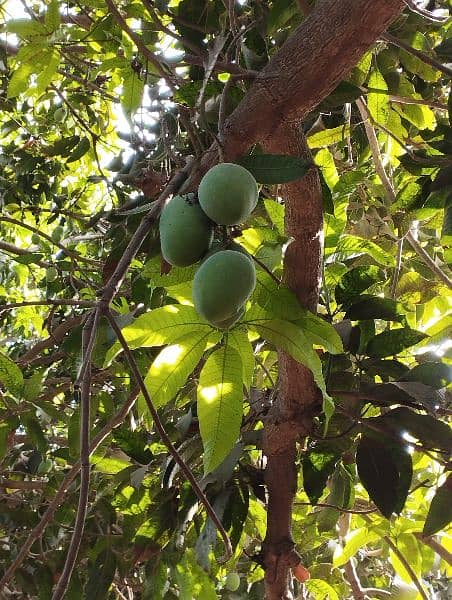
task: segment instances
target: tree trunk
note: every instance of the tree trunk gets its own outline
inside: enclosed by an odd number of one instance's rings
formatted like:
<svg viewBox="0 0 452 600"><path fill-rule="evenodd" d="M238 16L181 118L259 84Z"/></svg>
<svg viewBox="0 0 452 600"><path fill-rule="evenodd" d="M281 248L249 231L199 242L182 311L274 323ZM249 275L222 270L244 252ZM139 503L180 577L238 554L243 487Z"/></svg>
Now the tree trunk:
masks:
<svg viewBox="0 0 452 600"><path fill-rule="evenodd" d="M297 362L284 352L279 351L279 391L277 399L265 421L264 436L264 452L267 458L265 478L268 494L267 532L263 547L263 561L265 566L266 599L273 600L286 599L289 570L301 561L294 547L291 532L292 506L297 487L296 454L296 443L310 432L313 416L321 410L321 396L309 369ZM323 219L322 194L318 172L312 169L304 178L281 187L279 194L285 202L285 222L286 232L293 240L287 248L284 259L284 281L294 292L303 306L315 312L317 307L321 269ZM300 156L306 159L311 159L301 127L294 123L282 123L272 138L266 142L266 151L273 153Z"/></svg>

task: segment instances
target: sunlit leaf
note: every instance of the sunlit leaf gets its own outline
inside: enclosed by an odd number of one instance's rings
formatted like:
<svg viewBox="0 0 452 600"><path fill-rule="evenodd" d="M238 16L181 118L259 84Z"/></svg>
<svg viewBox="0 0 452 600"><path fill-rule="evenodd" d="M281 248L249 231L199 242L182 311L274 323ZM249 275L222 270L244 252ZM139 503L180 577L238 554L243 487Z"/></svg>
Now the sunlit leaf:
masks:
<svg viewBox="0 0 452 600"><path fill-rule="evenodd" d="M243 409L243 383L242 379L243 369L240 355L233 347L226 343L210 355L200 373L198 389L198 415L201 435L204 447L204 470L206 474L218 466L231 450L239 435Z"/></svg>

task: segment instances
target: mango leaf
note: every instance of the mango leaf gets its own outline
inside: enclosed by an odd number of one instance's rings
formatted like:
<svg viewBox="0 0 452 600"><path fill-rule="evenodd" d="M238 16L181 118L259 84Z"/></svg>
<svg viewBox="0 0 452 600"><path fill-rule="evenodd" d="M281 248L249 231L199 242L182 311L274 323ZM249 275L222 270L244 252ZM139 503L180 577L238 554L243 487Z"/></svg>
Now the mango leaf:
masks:
<svg viewBox="0 0 452 600"><path fill-rule="evenodd" d="M414 382L420 382L435 389L439 389L448 386L452 380L452 366L448 364L440 362L426 362L415 366L401 377L399 381Z"/></svg>
<svg viewBox="0 0 452 600"><path fill-rule="evenodd" d="M374 265L362 265L352 269L343 275L339 283L335 289L335 297L338 304L349 304L355 298L360 296L362 292L367 289L376 282L384 280L384 273L380 268Z"/></svg>
<svg viewBox="0 0 452 600"><path fill-rule="evenodd" d="M144 79L140 79L137 73L129 67L123 71L123 78L121 100L121 105L126 115L131 115L138 109L141 103L144 87Z"/></svg>
<svg viewBox="0 0 452 600"><path fill-rule="evenodd" d="M403 557L409 557L409 564L412 570L417 577L421 576L422 565L423 561L418 541L412 533L405 532L397 534L395 540L393 540L397 547ZM401 560L400 561L399 553L394 552L393 548L389 548L389 559L396 573L402 581L408 584L412 584L412 577ZM391 587L391 592L397 591L397 587ZM418 597L417 593L409 596L412 597ZM398 597L394 592L393 597Z"/></svg>
<svg viewBox="0 0 452 600"><path fill-rule="evenodd" d="M317 503L323 492L329 476L334 470L336 464L339 458L335 453L328 451L312 451L302 459L303 479L303 484L304 490L312 503Z"/></svg>
<svg viewBox="0 0 452 600"><path fill-rule="evenodd" d="M24 383L24 379L21 371L17 365L6 355L0 352L0 382L4 387L8 391L17 397L21 395Z"/></svg>
<svg viewBox="0 0 452 600"><path fill-rule="evenodd" d="M322 346L331 354L340 354L344 352L342 341L336 330L332 325L322 318L305 309L301 309L303 314L293 322L301 328L311 343Z"/></svg>
<svg viewBox="0 0 452 600"><path fill-rule="evenodd" d="M36 94L43 93L51 82L55 73L60 63L60 56L58 52L54 49L50 49L46 57L44 63L44 67L40 71L36 78Z"/></svg>
<svg viewBox="0 0 452 600"><path fill-rule="evenodd" d="M267 184L274 184L285 183L300 179L305 176L309 169L313 166L312 162L293 156L266 154L255 154L241 157L237 162L251 172L258 183Z"/></svg>
<svg viewBox="0 0 452 600"><path fill-rule="evenodd" d="M243 412L243 369L240 355L232 346L226 344L210 354L200 374L197 394L198 400L198 414L200 431L204 447L204 471L206 475L219 465L232 449L239 436Z"/></svg>
<svg viewBox="0 0 452 600"><path fill-rule="evenodd" d="M388 87L384 78L378 70L373 70L370 75L368 81L368 85L369 91L367 101L367 106L372 119L377 123L383 125L387 123L389 116L389 95Z"/></svg>
<svg viewBox="0 0 452 600"><path fill-rule="evenodd" d="M240 354L243 370L243 383L246 389L249 390L252 382L255 362L253 348L246 332L246 330L239 328L235 328L228 332L228 344Z"/></svg>
<svg viewBox="0 0 452 600"><path fill-rule="evenodd" d="M345 318L352 320L358 320L381 319L389 321L394 321L404 323L406 322L406 318L402 304L392 299L369 295L362 295L360 300L350 305L345 314Z"/></svg>
<svg viewBox="0 0 452 600"><path fill-rule="evenodd" d="M80 160L90 149L91 146L89 138L87 136L83 136L73 150L71 152L69 156L66 161L67 164Z"/></svg>
<svg viewBox="0 0 452 600"><path fill-rule="evenodd" d="M449 475L444 484L438 488L435 495L432 500L422 533L427 536L432 535L443 529L445 529L452 520L452 504L451 500L452 494L452 474Z"/></svg>
<svg viewBox="0 0 452 600"><path fill-rule="evenodd" d="M8 85L7 94L7 98L12 98L17 96L26 91L29 86L29 79L34 70L33 64L27 63L22 63L13 73Z"/></svg>
<svg viewBox="0 0 452 600"><path fill-rule="evenodd" d="M155 309L136 318L133 323L123 328L122 333L130 348L151 347L171 344L186 334L196 331L202 331L207 332L213 330L206 322L202 320L192 306L184 305L168 305ZM107 353L105 360L105 365L109 364L122 348L117 341Z"/></svg>
<svg viewBox="0 0 452 600"><path fill-rule="evenodd" d="M339 600L339 596L332 586L325 581L321 579L312 578L307 581L302 585L308 590L310 596L315 600Z"/></svg>
<svg viewBox="0 0 452 600"><path fill-rule="evenodd" d="M372 435L363 435L358 445L356 456L356 462L359 477L369 496L386 518L390 518L393 512L400 512L406 500L411 481L412 471L411 456L407 453L402 453L399 446L395 446L389 438L380 440Z"/></svg>
<svg viewBox="0 0 452 600"><path fill-rule="evenodd" d="M323 130L307 136L307 144L310 149L315 149L330 146L337 143L344 142L350 134L350 127L347 125L337 127Z"/></svg>
<svg viewBox="0 0 452 600"><path fill-rule="evenodd" d="M182 336L173 344L165 347L155 358L145 379L145 384L155 408L159 408L174 398L196 366L204 353L211 331L195 331ZM146 405L140 395L138 406L140 412L146 413L143 409ZM222 335L217 333L217 342Z"/></svg>
<svg viewBox="0 0 452 600"><path fill-rule="evenodd" d="M51 1L47 8L44 21L45 27L48 32L54 32L59 27L61 20L59 9L60 4L58 0L51 0Z"/></svg>
<svg viewBox="0 0 452 600"><path fill-rule="evenodd" d="M250 327L254 329L265 339L279 348L283 349L296 360L311 370L314 380L319 388L322 392L324 401L323 406L327 424L334 411L334 405L333 401L327 392L323 375L321 362L317 354L313 349L311 344L302 329L293 323L279 319L272 319L274 320L249 322Z"/></svg>
<svg viewBox="0 0 452 600"><path fill-rule="evenodd" d="M284 222L284 218L285 210L283 205L279 203L274 200L266 198L264 201L264 205L269 216L279 235L284 236L285 234Z"/></svg>
<svg viewBox="0 0 452 600"><path fill-rule="evenodd" d="M28 38L39 35L46 35L46 29L44 25L39 21L35 19L23 18L18 19L14 19L6 21L6 31L17 34L20 38Z"/></svg>
<svg viewBox="0 0 452 600"><path fill-rule="evenodd" d="M395 355L406 349L418 343L429 336L421 332L406 327L382 332L368 342L366 350L367 355L372 357L381 358Z"/></svg>
<svg viewBox="0 0 452 600"><path fill-rule="evenodd" d="M361 96L363 92L362 92L361 88L347 81L342 81L333 91L333 92L322 101L318 107L319 110L323 112L342 106L346 103L351 103Z"/></svg>
<svg viewBox="0 0 452 600"><path fill-rule="evenodd" d="M345 544L342 548L339 544L336 546L333 557L333 566L337 568L342 566L348 562L359 550L367 544L380 539L377 535L366 527L363 527L356 529L348 534L345 539Z"/></svg>
<svg viewBox="0 0 452 600"><path fill-rule="evenodd" d="M452 447L452 430L447 424L430 415L426 415L418 413L406 407L398 407L381 416L369 419L387 428L394 433L402 437L403 433L408 433L413 437L429 448L441 450L448 453Z"/></svg>
<svg viewBox="0 0 452 600"><path fill-rule="evenodd" d="M376 244L369 240L355 236L349 235L343 235L340 239L335 252L335 260L338 262L342 262L349 259L367 254L371 256L376 262L384 266L392 267L395 266L395 260L393 256L381 248Z"/></svg>

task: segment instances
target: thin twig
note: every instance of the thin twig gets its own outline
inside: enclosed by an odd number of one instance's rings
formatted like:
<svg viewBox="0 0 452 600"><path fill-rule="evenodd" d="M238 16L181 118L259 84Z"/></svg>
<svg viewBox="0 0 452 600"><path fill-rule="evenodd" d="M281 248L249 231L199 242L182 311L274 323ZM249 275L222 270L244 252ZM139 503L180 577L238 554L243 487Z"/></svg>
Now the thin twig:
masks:
<svg viewBox="0 0 452 600"><path fill-rule="evenodd" d="M42 300L28 301L18 302L5 304L0 306L0 313L18 308L29 306L74 306L84 308L92 308L96 305L94 301L75 300L69 299L49 299L45 300L43 299Z"/></svg>
<svg viewBox="0 0 452 600"><path fill-rule="evenodd" d="M112 15L122 29L130 38L135 44L137 48L141 53L155 68L161 77L165 79L169 84L171 76L170 73L163 68L162 63L159 59L144 43L141 37L131 29L112 0L105 0L106 3Z"/></svg>
<svg viewBox="0 0 452 600"><path fill-rule="evenodd" d="M396 263L393 275L391 286L391 298L396 299L396 292L401 270L402 264L402 260L404 237L398 240L397 244Z"/></svg>
<svg viewBox="0 0 452 600"><path fill-rule="evenodd" d="M159 434L162 441L192 487L199 500L205 508L207 513L215 525L223 540L226 552L225 561L229 559L232 555L232 548L230 540L219 518L198 483L193 473L172 443L162 423L144 382L134 357L124 337L120 328L113 317L110 311L106 311L106 316L112 328L116 334L132 371L135 379L139 386L154 421L155 426Z"/></svg>
<svg viewBox="0 0 452 600"><path fill-rule="evenodd" d="M77 461L66 475L55 496L48 507L37 526L33 529L26 540L21 546L20 550L15 559L5 572L0 581L0 590L3 590L26 558L30 549L33 545L43 534L45 530L52 520L56 512L63 502L69 487L75 479L80 471L81 467L81 460ZM114 428L121 424L128 413L134 404L140 390L136 387L130 394L123 406L118 411L94 438L90 446L90 456L111 432Z"/></svg>
<svg viewBox="0 0 452 600"><path fill-rule="evenodd" d="M350 586L354 600L365 600L366 595L362 587L355 568L351 558L344 566L344 570L345 576Z"/></svg>
<svg viewBox="0 0 452 600"><path fill-rule="evenodd" d="M20 256L33 256L34 253L9 243L8 242L0 241L0 252L2 251L6 252ZM33 263L45 269L53 265L46 261L34 260Z"/></svg>
<svg viewBox="0 0 452 600"><path fill-rule="evenodd" d="M419 580L411 566L409 562L398 548L396 544L391 540L389 536L384 536L383 538L391 548L398 558L408 573L413 583L418 590L423 600L429 600L429 599Z"/></svg>
<svg viewBox="0 0 452 600"><path fill-rule="evenodd" d="M415 13L421 16L434 23L442 24L447 22L448 17L438 17L431 12L416 4L415 0L404 0L405 4Z"/></svg>
<svg viewBox="0 0 452 600"><path fill-rule="evenodd" d="M81 409L80 424L80 448L81 482L79 493L79 499L74 529L63 570L51 600L61 600L65 595L76 561L82 540L88 507L90 476L90 466L89 462L90 450L90 401L91 379L91 356L95 341L98 322L100 315L100 309L95 309L88 318L83 329L82 340L83 362L78 381L81 377L80 404Z"/></svg>
<svg viewBox="0 0 452 600"><path fill-rule="evenodd" d="M381 39L394 45L404 50L419 59L426 64L452 78L452 69L446 65L434 59L425 53L421 51L410 46L410 45L386 32L381 35Z"/></svg>
<svg viewBox="0 0 452 600"><path fill-rule="evenodd" d="M7 478L0 476L0 488L16 489L21 490L36 490L45 488L47 484L45 481L29 481L15 480Z"/></svg>
<svg viewBox="0 0 452 600"><path fill-rule="evenodd" d="M412 231L408 231L405 237L412 247L415 252L438 278L450 289L452 289L452 280L441 268L420 244L415 238Z"/></svg>
<svg viewBox="0 0 452 600"><path fill-rule="evenodd" d="M75 260L79 260L98 267L101 263L98 261L80 256L79 254L68 249L61 243L53 240L50 236L39 230L39 228L35 227L24 222L22 222L8 216L0 215L0 221L7 222L26 229L38 235L47 241L51 244L57 247L65 253L66 255Z"/></svg>
<svg viewBox="0 0 452 600"><path fill-rule="evenodd" d="M320 507L331 508L335 509L343 513L350 514L368 514L376 512L377 510L376 508L372 508L363 510L347 509L333 504L327 503L322 503L300 502L295 502L294 505L307 506Z"/></svg>
<svg viewBox="0 0 452 600"><path fill-rule="evenodd" d="M452 565L452 554L432 537L422 535L421 533L415 532L414 534L416 538L424 544L428 546L446 562L450 565Z"/></svg>

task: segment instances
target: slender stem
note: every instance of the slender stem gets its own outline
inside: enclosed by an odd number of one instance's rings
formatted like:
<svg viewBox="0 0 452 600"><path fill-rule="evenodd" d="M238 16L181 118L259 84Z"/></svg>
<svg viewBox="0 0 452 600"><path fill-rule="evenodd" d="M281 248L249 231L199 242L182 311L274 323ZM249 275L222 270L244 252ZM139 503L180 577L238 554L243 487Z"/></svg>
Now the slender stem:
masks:
<svg viewBox="0 0 452 600"><path fill-rule="evenodd" d="M153 419L157 430L162 441L175 461L178 465L191 485L198 498L205 508L209 516L217 528L223 540L226 552L225 561L229 559L232 555L232 548L230 540L221 522L203 491L201 489L194 475L177 450L172 443L162 423L144 382L134 357L124 337L120 328L113 317L110 311L106 311L106 316L112 328L116 334L132 371L135 379L140 388Z"/></svg>
<svg viewBox="0 0 452 600"><path fill-rule="evenodd" d="M66 306L89 307L91 308L95 306L95 302L91 301L76 300L68 299L48 299L46 300L40 300L19 302L0 305L0 313L6 311L11 310L17 308L28 306Z"/></svg>
<svg viewBox="0 0 452 600"><path fill-rule="evenodd" d="M165 79L169 84L171 76L170 73L163 68L160 60L144 43L139 35L131 29L112 0L105 0L106 3L112 15L122 29L130 38L135 44L137 48L142 54L155 68L161 77Z"/></svg>
<svg viewBox="0 0 452 600"><path fill-rule="evenodd" d="M366 596L364 591L362 587L355 568L351 558L344 566L344 570L345 576L350 586L354 600L365 600Z"/></svg>
<svg viewBox="0 0 452 600"><path fill-rule="evenodd" d="M62 574L53 595L51 600L61 600L65 595L76 561L82 540L88 507L90 476L90 466L89 462L90 450L90 401L91 379L91 356L95 341L98 322L101 310L96 309L89 316L84 326L82 336L83 364L78 380L82 378L80 397L81 410L80 427L80 451L81 481L78 506L74 529Z"/></svg>
<svg viewBox="0 0 452 600"><path fill-rule="evenodd" d="M368 514L376 512L377 510L376 508L372 508L363 510L348 509L328 503L322 503L298 502L294 502L295 505L306 506L320 507L333 508L341 512L348 514Z"/></svg>
<svg viewBox="0 0 452 600"><path fill-rule="evenodd" d="M21 490L33 490L42 489L46 487L46 481L26 481L9 479L4 477L0 476L0 488L16 489Z"/></svg>
<svg viewBox="0 0 452 600"><path fill-rule="evenodd" d="M75 260L79 260L98 267L100 263L98 261L80 256L79 254L70 250L65 247L62 243L54 241L51 237L41 231L36 227L30 225L26 223L7 216L0 215L0 221L7 222L29 230L38 235L47 241L51 244L57 247L67 255Z"/></svg>
<svg viewBox="0 0 452 600"><path fill-rule="evenodd" d="M391 540L389 536L384 536L383 539L385 540L396 555L408 573L413 583L418 590L423 600L429 600L429 599L418 578L408 561L403 554L398 548L396 544Z"/></svg>
<svg viewBox="0 0 452 600"><path fill-rule="evenodd" d="M450 289L452 289L452 280L436 263L433 259L414 237L410 230L405 236L407 240L410 244L416 253L437 277Z"/></svg>
<svg viewBox="0 0 452 600"><path fill-rule="evenodd" d="M391 286L391 296L394 300L396 297L396 292L401 270L402 264L402 259L404 238L398 239L397 246L396 263L392 281Z"/></svg>
<svg viewBox="0 0 452 600"><path fill-rule="evenodd" d="M52 520L56 512L63 502L67 491L72 482L74 481L81 469L81 462L79 459L66 475L55 496L48 507L37 526L33 529L24 543L23 543L19 552L14 560L5 572L0 581L0 590L3 590L26 558L30 549L33 545L43 534L45 530ZM90 454L92 454L111 432L116 427L121 424L126 416L133 406L140 390L136 387L130 394L123 406L118 411L94 438L90 446Z"/></svg>
<svg viewBox="0 0 452 600"><path fill-rule="evenodd" d="M452 565L452 554L432 537L427 537L422 535L421 533L415 532L414 534L416 538L424 544L428 546L446 562L450 565Z"/></svg>
<svg viewBox="0 0 452 600"><path fill-rule="evenodd" d="M422 16L428 20L435 23L446 23L448 19L447 17L438 17L431 12L427 10L416 4L415 0L404 0L405 4L414 12Z"/></svg>
<svg viewBox="0 0 452 600"><path fill-rule="evenodd" d="M386 32L381 35L381 39L394 45L404 50L410 54L416 57L426 64L452 78L452 68L451 68L432 58L425 53L410 46L410 45Z"/></svg>

